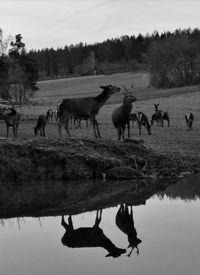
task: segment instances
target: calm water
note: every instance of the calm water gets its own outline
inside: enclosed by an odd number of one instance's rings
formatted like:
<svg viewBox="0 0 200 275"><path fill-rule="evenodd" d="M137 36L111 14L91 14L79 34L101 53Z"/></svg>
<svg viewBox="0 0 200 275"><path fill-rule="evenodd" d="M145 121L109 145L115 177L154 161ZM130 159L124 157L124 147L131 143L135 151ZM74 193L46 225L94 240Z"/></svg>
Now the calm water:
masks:
<svg viewBox="0 0 200 275"><path fill-rule="evenodd" d="M195 275L199 274L200 268L200 243L199 239L200 225L200 220L199 179L195 178L192 185L189 179L183 184L177 184L167 189L164 193L156 195L147 200L145 205L133 206L134 229L133 227L135 238L140 239L141 243L138 245L139 255L137 255L137 249L135 247L130 257L127 256L132 248L127 248L129 243L127 236L116 224L116 216L120 206L103 210L102 217L99 227L103 230L104 242L110 242L118 248L127 249L126 252L115 258L111 257L105 257L108 253L107 249L100 247L83 247L88 241L88 246L93 240L87 236L97 237L90 231L95 222L96 215L96 211L84 213L72 216L72 220L74 229L80 228L77 234L71 242L71 246L83 246L81 247L71 248L61 242L62 237L65 233L65 229L61 224L61 216L34 218L5 219L1 221L0 230L0 259L1 275L9 275L72 274L77 275L100 274L139 274L158 275L162 274L177 275ZM65 216L66 223L68 223L68 216ZM85 231L81 231L83 227L87 228ZM80 233L81 232L82 239L80 241Z"/></svg>

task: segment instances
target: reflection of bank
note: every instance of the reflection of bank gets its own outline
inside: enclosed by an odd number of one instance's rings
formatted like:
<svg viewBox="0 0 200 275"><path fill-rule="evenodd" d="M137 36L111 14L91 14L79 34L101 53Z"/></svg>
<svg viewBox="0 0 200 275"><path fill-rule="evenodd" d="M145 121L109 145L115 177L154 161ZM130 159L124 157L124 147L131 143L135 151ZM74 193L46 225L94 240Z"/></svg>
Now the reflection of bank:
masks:
<svg viewBox="0 0 200 275"><path fill-rule="evenodd" d="M61 225L65 228L65 232L61 240L63 245L72 248L95 247L99 247L103 248L108 251L107 257L112 256L110 257L116 258L120 256L125 253L126 253L126 249L119 248L105 235L103 231L99 226L102 219L102 210L96 210L96 217L94 225L91 227L80 227L76 229L74 227L71 214L68 218L68 220L66 223L64 216L62 216L61 221ZM131 247L131 250L127 256L130 256L135 247L136 249L137 256L139 253L138 245L143 241L137 238L137 234L136 230L134 226L133 213L132 207L128 207L128 205L121 204L117 212L116 217L116 225L121 231L127 235L129 243L129 247Z"/></svg>
<svg viewBox="0 0 200 275"><path fill-rule="evenodd" d="M101 221L102 215L102 210L98 211L97 210L96 216L95 223L93 227L82 227L75 229L74 230L71 214L68 219L68 223L64 221L64 216L62 216L61 224L65 229L66 231L61 240L63 244L64 245L72 248L91 247L101 247L107 250L108 252L109 253L105 256L107 257L111 256L115 258L126 252L126 249L122 249L117 247L112 243L110 239L106 237L99 225Z"/></svg>
<svg viewBox="0 0 200 275"><path fill-rule="evenodd" d="M134 226L133 212L133 208L134 207L130 206L130 212L128 205L124 204L126 205L121 204L117 213L116 218L116 224L121 231L127 235L128 240L129 244L128 248L132 247L131 248L131 252L127 255L130 256L135 247L137 255L139 254L139 251L138 246L142 241L138 238L137 237L137 232Z"/></svg>

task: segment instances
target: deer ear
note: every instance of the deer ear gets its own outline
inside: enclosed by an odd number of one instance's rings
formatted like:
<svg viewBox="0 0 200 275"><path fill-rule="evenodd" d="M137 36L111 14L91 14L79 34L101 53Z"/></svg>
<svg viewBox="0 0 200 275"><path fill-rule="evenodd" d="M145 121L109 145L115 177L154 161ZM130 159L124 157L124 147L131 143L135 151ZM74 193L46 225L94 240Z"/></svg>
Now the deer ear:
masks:
<svg viewBox="0 0 200 275"><path fill-rule="evenodd" d="M105 86L99 86L100 88L104 90L105 88Z"/></svg>

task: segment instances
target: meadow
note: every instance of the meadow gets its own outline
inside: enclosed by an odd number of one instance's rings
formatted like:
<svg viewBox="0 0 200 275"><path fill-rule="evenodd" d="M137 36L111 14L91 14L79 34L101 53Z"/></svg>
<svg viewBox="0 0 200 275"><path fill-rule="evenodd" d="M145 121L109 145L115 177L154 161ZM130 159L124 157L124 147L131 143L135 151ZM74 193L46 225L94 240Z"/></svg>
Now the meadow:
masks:
<svg viewBox="0 0 200 275"><path fill-rule="evenodd" d="M149 75L144 72L136 73L125 73L109 75L98 75L86 77L81 77L44 81L37 83L40 89L33 100L35 105L23 106L20 111L22 115L22 119L19 127L18 134L18 139L40 139L41 137L35 137L33 128L36 124L37 117L41 114L45 114L49 108L54 109L65 98L92 96L98 95L101 91L100 86L111 84L121 87L123 85L135 95L137 100L133 105L132 112L143 111L150 119L154 111L154 103L160 103L159 109L169 112L171 126L167 127L166 121L164 127L159 127L155 125L152 128L152 136L148 135L146 130L142 128L142 135L139 136L137 126L131 127L131 138L143 139L146 145L161 153L177 153L190 156L200 156L200 147L199 143L200 127L200 88L197 86L174 89L154 89L149 86ZM123 89L120 93L111 97L101 109L97 117L100 127L102 138L117 140L117 132L112 123L111 116L114 109L122 103L123 97ZM92 126L86 127L85 121L82 121L82 129L71 129L71 133L73 137L84 137L93 138L93 131ZM46 139L57 139L59 134L56 123L49 123L46 128ZM193 112L195 117L194 126L190 132L186 132L186 125L184 115L187 112ZM6 128L5 124L2 120L0 123L0 134L1 138L6 137ZM63 128L63 139L68 136ZM10 132L10 139L12 137Z"/></svg>

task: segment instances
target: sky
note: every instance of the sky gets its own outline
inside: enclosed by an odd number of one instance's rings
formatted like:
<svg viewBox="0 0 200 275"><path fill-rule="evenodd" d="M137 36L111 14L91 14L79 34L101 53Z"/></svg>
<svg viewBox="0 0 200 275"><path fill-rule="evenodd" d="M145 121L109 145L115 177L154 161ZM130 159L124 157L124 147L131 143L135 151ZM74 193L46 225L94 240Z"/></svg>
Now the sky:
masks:
<svg viewBox="0 0 200 275"><path fill-rule="evenodd" d="M32 49L36 50L46 48L63 48L67 45L82 43L91 44L104 41L113 38L118 38L124 35L133 35L137 36L140 32L143 36L148 33L152 34L155 30L161 33L165 31L174 31L175 29L200 28L200 0L126 0L25 0L0 0L0 28L2 28L4 40L10 35L13 37L20 33L28 51Z"/></svg>

